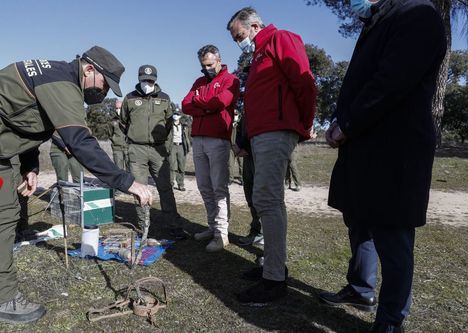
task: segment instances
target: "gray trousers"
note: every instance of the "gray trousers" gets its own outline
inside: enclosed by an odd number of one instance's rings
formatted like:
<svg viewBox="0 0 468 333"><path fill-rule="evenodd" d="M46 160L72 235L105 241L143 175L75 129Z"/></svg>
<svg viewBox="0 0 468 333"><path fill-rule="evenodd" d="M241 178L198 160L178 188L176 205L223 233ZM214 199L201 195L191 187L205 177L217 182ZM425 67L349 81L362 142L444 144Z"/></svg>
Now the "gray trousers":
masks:
<svg viewBox="0 0 468 333"><path fill-rule="evenodd" d="M208 227L216 234L228 235L228 231L230 203L230 198L228 186L229 178L229 166L230 142L224 139L197 136L193 138L193 155L197 185L204 202L207 213Z"/></svg>
<svg viewBox="0 0 468 333"><path fill-rule="evenodd" d="M262 225L264 238L264 255L263 278L276 281L285 281L286 248L287 220L287 214L284 199L284 183L288 162L292 153L298 142L298 136L296 133L287 131L275 131L257 135L251 139L251 145L255 168L253 195L253 204L258 213Z"/></svg>

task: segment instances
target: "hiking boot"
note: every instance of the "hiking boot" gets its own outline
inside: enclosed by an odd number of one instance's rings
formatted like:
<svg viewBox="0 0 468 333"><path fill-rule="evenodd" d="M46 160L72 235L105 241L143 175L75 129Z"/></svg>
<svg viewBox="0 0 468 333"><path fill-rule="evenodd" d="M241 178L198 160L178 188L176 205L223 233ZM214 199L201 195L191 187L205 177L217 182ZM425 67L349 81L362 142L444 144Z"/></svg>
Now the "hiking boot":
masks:
<svg viewBox="0 0 468 333"><path fill-rule="evenodd" d="M37 304L27 301L20 292L17 292L15 298L9 301L0 304L0 321L9 323L14 324L18 324L32 322L38 320L47 312L44 306L40 304Z"/></svg>
<svg viewBox="0 0 468 333"><path fill-rule="evenodd" d="M220 251L229 244L228 236L226 235L217 235L215 236L214 236L210 243L206 246L206 251L209 252L215 252Z"/></svg>
<svg viewBox="0 0 468 333"><path fill-rule="evenodd" d="M285 281L276 281L264 279L261 279L258 283L245 290L237 295L237 300L241 303L252 306L262 306L286 296L288 292L287 285Z"/></svg>
<svg viewBox="0 0 468 333"><path fill-rule="evenodd" d="M198 241L207 240L211 239L214 237L214 233L212 230L208 229L208 230L199 233L195 233L194 235L194 239Z"/></svg>
<svg viewBox="0 0 468 333"><path fill-rule="evenodd" d="M376 307L377 301L375 297L366 297L362 296L358 293L349 285L343 288L343 289L336 293L323 292L319 294L320 300L325 303L332 306L346 305L350 305L362 311L371 312L375 311Z"/></svg>
<svg viewBox="0 0 468 333"><path fill-rule="evenodd" d="M182 228L172 228L174 229L170 229L170 233L171 237L172 237L177 240L184 240L188 238L188 236L184 229Z"/></svg>
<svg viewBox="0 0 468 333"><path fill-rule="evenodd" d="M245 280L254 281L258 281L262 279L263 273L263 266L259 266L261 267L256 267L250 270L243 273L242 272L241 278ZM288 277L288 269L285 265L285 281Z"/></svg>

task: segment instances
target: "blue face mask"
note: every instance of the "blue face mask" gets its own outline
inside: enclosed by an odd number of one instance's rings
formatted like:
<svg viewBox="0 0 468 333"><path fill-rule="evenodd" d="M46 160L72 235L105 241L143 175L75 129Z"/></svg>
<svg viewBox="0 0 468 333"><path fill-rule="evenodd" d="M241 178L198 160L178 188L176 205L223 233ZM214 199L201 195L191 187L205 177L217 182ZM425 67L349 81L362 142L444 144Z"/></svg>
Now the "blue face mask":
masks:
<svg viewBox="0 0 468 333"><path fill-rule="evenodd" d="M372 4L369 0L351 0L351 7L354 12L359 16L363 18L368 18L372 16L371 8Z"/></svg>

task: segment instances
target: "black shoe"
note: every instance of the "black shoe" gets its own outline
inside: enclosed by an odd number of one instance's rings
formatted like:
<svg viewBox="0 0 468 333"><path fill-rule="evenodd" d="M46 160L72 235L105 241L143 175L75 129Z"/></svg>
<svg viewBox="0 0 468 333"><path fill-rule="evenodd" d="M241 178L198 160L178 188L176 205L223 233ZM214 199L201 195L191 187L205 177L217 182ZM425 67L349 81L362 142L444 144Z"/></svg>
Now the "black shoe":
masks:
<svg viewBox="0 0 468 333"><path fill-rule="evenodd" d="M263 274L263 266L259 266L261 267L256 267L248 271L244 272L241 276L242 279L252 281L258 281L262 280ZM289 268L285 267L285 280L287 280L288 276L288 269Z"/></svg>
<svg viewBox="0 0 468 333"><path fill-rule="evenodd" d="M333 293L325 292L319 294L320 300L325 303L332 306L346 305L350 305L362 311L371 312L375 311L377 302L375 297L364 297L360 295L349 285L340 290L337 294Z"/></svg>
<svg viewBox="0 0 468 333"><path fill-rule="evenodd" d="M188 238L188 235L183 228L174 228L170 230L170 236L177 240L184 240Z"/></svg>
<svg viewBox="0 0 468 333"><path fill-rule="evenodd" d="M395 326L387 323L383 323L375 322L372 327L370 331L367 333L404 333L404 329L403 326Z"/></svg>
<svg viewBox="0 0 468 333"><path fill-rule="evenodd" d="M183 186L178 186L179 191L186 191L185 187L182 185Z"/></svg>
<svg viewBox="0 0 468 333"><path fill-rule="evenodd" d="M286 296L288 292L287 285L285 281L271 281L273 280L262 279L256 284L236 295L239 302L247 305L254 306L262 306Z"/></svg>

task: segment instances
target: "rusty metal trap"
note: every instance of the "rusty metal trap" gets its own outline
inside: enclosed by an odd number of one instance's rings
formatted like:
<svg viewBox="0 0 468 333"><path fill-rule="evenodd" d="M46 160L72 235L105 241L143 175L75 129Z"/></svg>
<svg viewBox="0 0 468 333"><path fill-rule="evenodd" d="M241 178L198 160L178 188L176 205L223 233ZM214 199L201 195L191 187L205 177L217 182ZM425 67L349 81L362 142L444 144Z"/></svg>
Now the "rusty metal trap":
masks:
<svg viewBox="0 0 468 333"><path fill-rule="evenodd" d="M107 306L100 308L90 308L86 315L88 320L92 322L124 316L132 313L138 316L146 317L151 324L155 326L155 315L160 309L166 307L167 301L166 289L163 281L155 277L147 277L138 280L134 283L128 286L125 297ZM162 297L158 295L157 290L162 292Z"/></svg>

